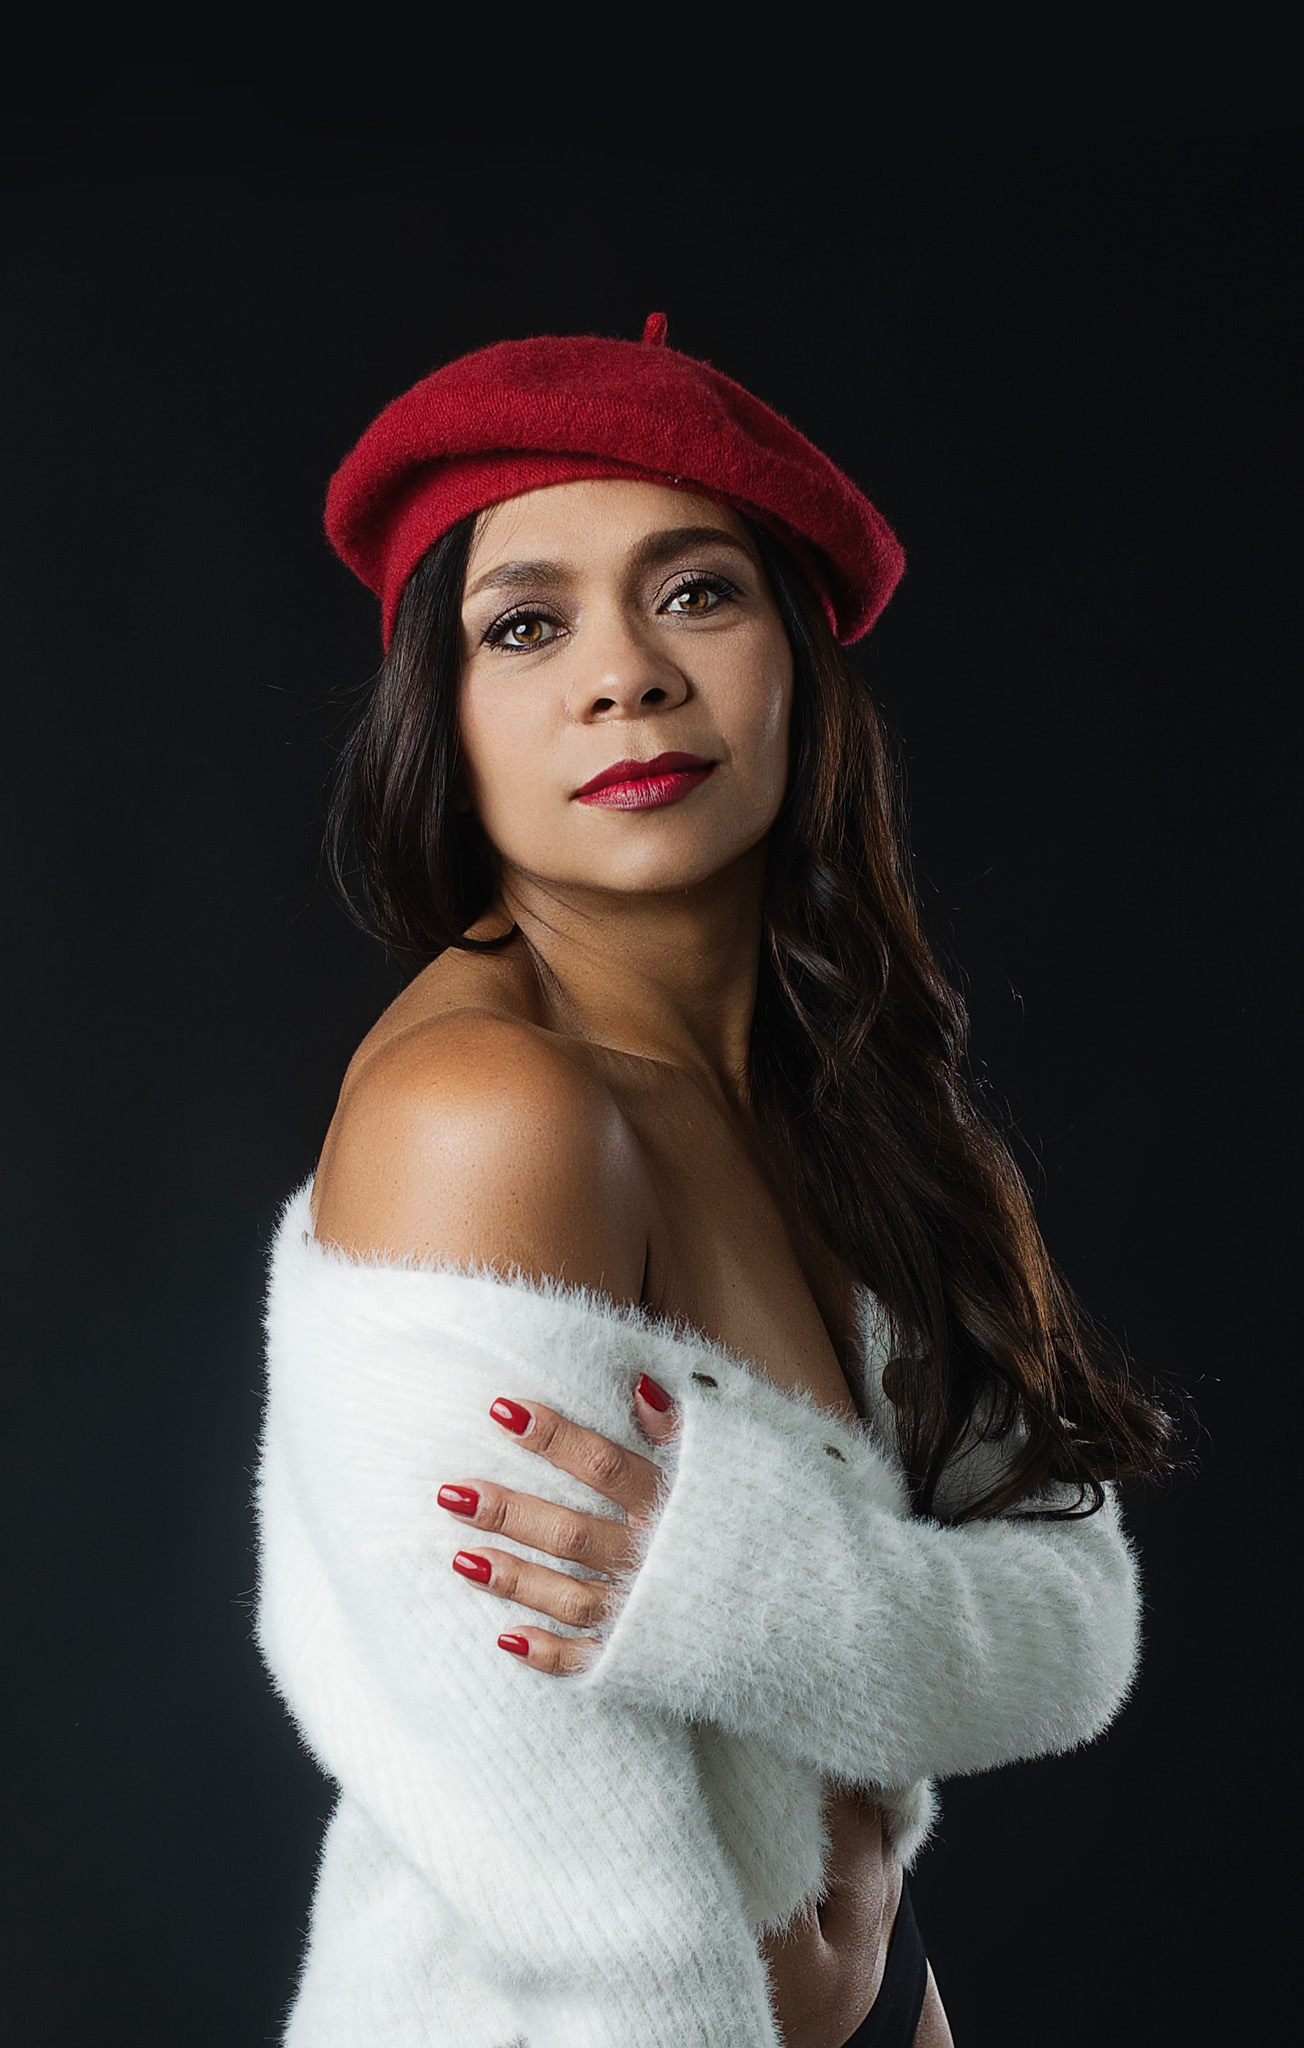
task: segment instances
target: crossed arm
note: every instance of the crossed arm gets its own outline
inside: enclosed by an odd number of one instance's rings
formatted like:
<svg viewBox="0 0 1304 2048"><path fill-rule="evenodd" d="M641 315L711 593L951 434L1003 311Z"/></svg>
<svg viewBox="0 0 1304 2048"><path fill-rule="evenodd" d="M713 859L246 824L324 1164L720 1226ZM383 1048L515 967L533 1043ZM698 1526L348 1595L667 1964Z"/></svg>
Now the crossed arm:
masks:
<svg viewBox="0 0 1304 2048"><path fill-rule="evenodd" d="M431 1475L477 1499L440 1498L476 1535L507 1534L595 1577L524 1562L507 1550L467 1544L467 1583L590 1633L578 1640L532 1624L510 1630L504 1651L588 1694L768 1740L779 1752L851 1781L897 1786L1068 1748L1100 1732L1128 1692L1139 1646L1136 1568L1112 1496L1098 1515L1075 1523L986 1521L951 1529L910 1517L899 1474L884 1450L760 1377L732 1367L708 1387L686 1382L672 1411L634 1397L645 1435L666 1450L661 1466L538 1404L519 1403L517 1441L612 1503L618 1516L585 1514L449 1472ZM418 1032L361 1081L328 1154L330 1175L318 1188L317 1235L368 1250L428 1253L602 1287L608 1296L635 1301L645 1242L645 1187L605 1094L535 1033L453 1017L433 1027L438 1050ZM765 1541L757 1542L757 1500L764 1500Z"/></svg>
<svg viewBox="0 0 1304 2048"><path fill-rule="evenodd" d="M440 1505L479 1534L501 1533L597 1575L583 1579L480 1542L460 1552L470 1584L592 1634L563 1637L544 1627L514 1627L501 1646L546 1675L570 1677L581 1689L755 1737L826 1773L886 1785L977 1770L1074 1746L1101 1731L1126 1695L1138 1651L1135 1567L1112 1498L1098 1516L1071 1523L990 1521L950 1529L904 1516L894 1477L880 1452L848 1433L837 1468L821 1468L788 1426L763 1436L764 1475L729 1456L741 1437L755 1452L759 1438L751 1390L747 1415L691 1399L687 1417L697 1441L669 1489L659 1466L539 1404L495 1403L496 1418L549 1465L572 1474L624 1510L624 1522L561 1507L548 1498L471 1480L440 1490ZM652 1439L673 1442L675 1417L634 1393L642 1424ZM763 1476L769 1540L759 1548L747 1506Z"/></svg>

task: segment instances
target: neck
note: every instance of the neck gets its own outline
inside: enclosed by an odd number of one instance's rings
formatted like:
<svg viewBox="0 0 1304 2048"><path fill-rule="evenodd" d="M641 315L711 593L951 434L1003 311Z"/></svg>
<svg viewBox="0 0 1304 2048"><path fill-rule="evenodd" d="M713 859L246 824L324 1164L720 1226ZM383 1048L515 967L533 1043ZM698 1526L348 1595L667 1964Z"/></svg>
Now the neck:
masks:
<svg viewBox="0 0 1304 2048"><path fill-rule="evenodd" d="M662 1061L713 1078L739 1103L747 1101L747 1057L756 992L762 925L764 849L761 844L725 871L691 888L650 896L547 886L517 871L505 874L499 902L482 923L514 920L533 955L544 1005L555 1027L634 1056Z"/></svg>

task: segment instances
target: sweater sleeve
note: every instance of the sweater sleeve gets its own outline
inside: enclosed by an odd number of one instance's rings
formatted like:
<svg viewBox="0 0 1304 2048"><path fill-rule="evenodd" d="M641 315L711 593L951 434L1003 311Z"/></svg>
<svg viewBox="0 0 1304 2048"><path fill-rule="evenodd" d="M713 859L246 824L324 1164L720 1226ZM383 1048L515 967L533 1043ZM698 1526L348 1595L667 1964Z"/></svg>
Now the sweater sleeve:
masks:
<svg viewBox="0 0 1304 2048"><path fill-rule="evenodd" d="M742 1369L713 1359L709 1370L665 1380L682 1407L658 1514L646 1528L590 1666L566 1682L592 1697L641 1704L680 1720L707 1720L732 1735L761 1737L781 1754L851 1782L901 1786L1071 1749L1103 1731L1132 1683L1139 1647L1138 1573L1112 1490L1096 1515L1064 1522L999 1517L952 1527L912 1515L888 1433L878 1440ZM976 1496L998 1448L974 1442L946 1477L951 1504ZM1070 1505L1077 1495L1064 1491L1029 1505Z"/></svg>
<svg viewBox="0 0 1304 2048"><path fill-rule="evenodd" d="M465 1531L436 1505L437 1486L469 1471L527 1488L539 1465L488 1418L505 1369L492 1338L448 1308L475 1299L475 1280L330 1258L297 1231L275 1254L267 1311L268 1385L258 1481L260 1650L310 1750L403 1861L434 1892L467 1967L510 2012L533 2048L779 2048L766 1973L700 1784L690 1731L638 1705L547 1684L496 1646L496 1631L536 1618L509 1602L493 1606L450 1569ZM543 1367L529 1392L565 1405L565 1378ZM610 1411L592 1412L592 1426L614 1430L628 1395L613 1388ZM375 2034L334 2022L330 2039L365 2045ZM594 1496L574 1481L574 1504L592 1506Z"/></svg>

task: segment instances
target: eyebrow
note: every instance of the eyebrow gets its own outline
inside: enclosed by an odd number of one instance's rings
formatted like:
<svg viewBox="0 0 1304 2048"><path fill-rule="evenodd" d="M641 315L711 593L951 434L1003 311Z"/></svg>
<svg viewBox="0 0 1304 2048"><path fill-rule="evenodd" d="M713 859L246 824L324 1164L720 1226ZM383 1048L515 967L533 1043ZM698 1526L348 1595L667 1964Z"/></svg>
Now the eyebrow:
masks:
<svg viewBox="0 0 1304 2048"><path fill-rule="evenodd" d="M656 567L693 548L708 545L726 545L752 561L751 552L744 542L725 529L706 526L690 526L656 531L644 537L632 552L632 566L636 569ZM504 563L476 580L464 593L468 601L485 589L555 587L574 581L575 571L562 564L545 560L524 560Z"/></svg>

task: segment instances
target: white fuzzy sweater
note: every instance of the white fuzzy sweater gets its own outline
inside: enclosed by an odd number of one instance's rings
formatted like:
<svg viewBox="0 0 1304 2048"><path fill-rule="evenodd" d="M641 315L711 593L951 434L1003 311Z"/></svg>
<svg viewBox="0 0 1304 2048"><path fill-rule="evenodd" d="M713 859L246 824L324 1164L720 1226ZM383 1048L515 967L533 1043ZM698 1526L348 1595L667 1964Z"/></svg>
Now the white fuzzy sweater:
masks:
<svg viewBox="0 0 1304 2048"><path fill-rule="evenodd" d="M259 1474L259 1647L309 1749L341 1791L324 1843L305 1963L284 2039L293 2048L775 2048L779 2041L758 1941L819 1896L827 1842L820 1809L830 1781L876 1788L907 1866L928 1832L936 1806L930 1780L1070 1748L1100 1733L1127 1695L1138 1651L1138 1575L1114 1501L1082 1522L981 1521L955 1528L910 1515L882 1390L882 1314L862 1295L865 1425L848 1426L706 1340L575 1289L327 1251L312 1237L308 1183L285 1206L273 1250L266 1318L268 1385ZM564 1679L539 1674L497 1648L499 1630L542 1617L476 1590L449 1568L467 1528L435 1502L441 1482L481 1477L597 1514L619 1510L503 1433L487 1412L496 1395L541 1401L660 1464L664 1499L589 1669ZM646 1369L679 1403L680 1427L670 1446L650 1446L634 1415L632 1387ZM985 1485L993 1446L975 1445L950 1468L948 1502ZM497 1536L494 1542L554 1566L557 1560Z"/></svg>

